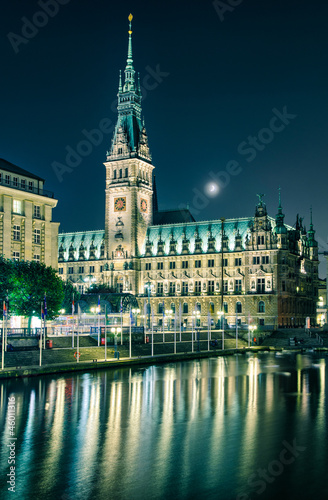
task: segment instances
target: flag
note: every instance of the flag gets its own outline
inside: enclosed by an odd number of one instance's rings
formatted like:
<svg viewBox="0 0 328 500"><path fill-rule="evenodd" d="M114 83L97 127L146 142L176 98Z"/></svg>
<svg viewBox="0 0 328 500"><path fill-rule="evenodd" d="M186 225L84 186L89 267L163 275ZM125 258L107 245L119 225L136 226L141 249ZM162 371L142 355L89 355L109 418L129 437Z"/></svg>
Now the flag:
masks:
<svg viewBox="0 0 328 500"><path fill-rule="evenodd" d="M132 309L130 306L130 314L129 312L130 318L130 323L132 326L133 322L133 318Z"/></svg>
<svg viewBox="0 0 328 500"><path fill-rule="evenodd" d="M100 309L101 311L100 304L100 294L98 297L98 304L97 308L98 310L98 314L100 314Z"/></svg>
<svg viewBox="0 0 328 500"><path fill-rule="evenodd" d="M165 305L163 300L163 319L165 316Z"/></svg>
<svg viewBox="0 0 328 500"><path fill-rule="evenodd" d="M72 305L72 315L74 315L75 309L74 297L74 293L73 292Z"/></svg>
<svg viewBox="0 0 328 500"><path fill-rule="evenodd" d="M121 296L120 305L120 313L122 314L123 313L123 309L122 298Z"/></svg>
<svg viewBox="0 0 328 500"><path fill-rule="evenodd" d="M7 302L3 301L3 316L4 318L7 317L7 308L6 303Z"/></svg>
<svg viewBox="0 0 328 500"><path fill-rule="evenodd" d="M44 308L41 302L41 318L43 321L45 317L44 312Z"/></svg>
<svg viewBox="0 0 328 500"><path fill-rule="evenodd" d="M46 293L44 296L44 309L43 307L44 311L44 315L46 318L47 314L47 308L46 297Z"/></svg>

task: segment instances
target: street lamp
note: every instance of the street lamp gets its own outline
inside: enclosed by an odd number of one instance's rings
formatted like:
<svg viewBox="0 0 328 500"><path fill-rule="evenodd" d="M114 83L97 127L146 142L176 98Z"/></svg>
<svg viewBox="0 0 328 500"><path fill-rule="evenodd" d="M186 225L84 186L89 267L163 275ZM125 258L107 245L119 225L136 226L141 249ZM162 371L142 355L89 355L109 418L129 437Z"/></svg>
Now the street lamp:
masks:
<svg viewBox="0 0 328 500"><path fill-rule="evenodd" d="M132 309L132 314L134 315L135 321L135 326L137 326L137 317L140 312L140 309L134 309L136 308Z"/></svg>
<svg viewBox="0 0 328 500"><path fill-rule="evenodd" d="M115 352L114 355L115 358L119 359L119 354L117 350L117 334L121 332L121 328L119 327L113 327L112 326L111 331L114 335Z"/></svg>
<svg viewBox="0 0 328 500"><path fill-rule="evenodd" d="M91 285L91 283L96 281L96 278L92 275L91 274L87 275L84 279L84 282L88 282L89 284L89 289Z"/></svg>

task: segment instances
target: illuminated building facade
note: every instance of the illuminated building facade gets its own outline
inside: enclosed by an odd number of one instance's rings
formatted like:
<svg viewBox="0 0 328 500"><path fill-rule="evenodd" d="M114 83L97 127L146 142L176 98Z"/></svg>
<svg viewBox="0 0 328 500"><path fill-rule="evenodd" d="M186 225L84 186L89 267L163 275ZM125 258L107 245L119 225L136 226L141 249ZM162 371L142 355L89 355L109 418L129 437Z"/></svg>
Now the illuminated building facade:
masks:
<svg viewBox="0 0 328 500"><path fill-rule="evenodd" d="M0 254L9 259L41 262L56 269L58 265L58 223L52 221L52 211L58 203L52 192L44 190L44 179L37 176L5 160L0 159Z"/></svg>
<svg viewBox="0 0 328 500"><path fill-rule="evenodd" d="M118 292L134 293L138 298L140 309L150 315L150 309L158 326L171 323L177 314L190 328L192 312L200 311L202 325L207 323L209 313L215 323L222 306L227 324L245 324L250 320L263 327L292 326L304 325L307 315L315 324L318 275L318 248L311 218L310 230L306 232L301 219L297 218L295 228L286 225L279 195L278 213L275 218L269 216L261 194L253 217L196 222L188 210L158 211L156 188L154 184L153 169L147 134L142 116L140 79L136 77L132 57L132 35L130 19L127 65L124 72L124 84L120 73L118 96L118 117L111 145L106 157L106 186L105 231L59 234L59 273L63 279L71 279L82 294L93 281L111 286Z"/></svg>

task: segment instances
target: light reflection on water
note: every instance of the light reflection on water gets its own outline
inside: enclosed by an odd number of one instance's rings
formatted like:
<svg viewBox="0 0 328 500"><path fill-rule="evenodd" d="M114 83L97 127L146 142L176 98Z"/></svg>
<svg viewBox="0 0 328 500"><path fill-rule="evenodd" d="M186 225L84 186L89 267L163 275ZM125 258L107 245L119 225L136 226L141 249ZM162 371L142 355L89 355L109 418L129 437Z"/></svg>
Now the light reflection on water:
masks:
<svg viewBox="0 0 328 500"><path fill-rule="evenodd" d="M189 499L198 498L219 499L287 498L328 498L328 490L325 484L325 472L327 465L326 358L313 359L309 356L260 354L217 358L173 364L44 378L7 381L1 384L0 478L1 498L10 498L6 483L9 431L6 422L8 397L14 395L16 399L16 491L20 499L130 499ZM288 451L291 463L282 465L279 458L286 446L283 442L305 447L294 456Z"/></svg>

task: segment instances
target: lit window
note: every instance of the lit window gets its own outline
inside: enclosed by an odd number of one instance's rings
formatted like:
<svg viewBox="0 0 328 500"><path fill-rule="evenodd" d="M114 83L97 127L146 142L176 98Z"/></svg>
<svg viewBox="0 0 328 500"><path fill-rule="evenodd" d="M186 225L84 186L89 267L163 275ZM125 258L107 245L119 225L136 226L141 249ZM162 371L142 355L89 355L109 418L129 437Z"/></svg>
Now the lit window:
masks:
<svg viewBox="0 0 328 500"><path fill-rule="evenodd" d="M22 202L19 200L15 200L14 198L13 203L13 212L19 214L23 213L22 212Z"/></svg>
<svg viewBox="0 0 328 500"><path fill-rule="evenodd" d="M20 260L20 252L14 251L13 254L13 260L18 261Z"/></svg>

